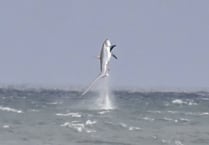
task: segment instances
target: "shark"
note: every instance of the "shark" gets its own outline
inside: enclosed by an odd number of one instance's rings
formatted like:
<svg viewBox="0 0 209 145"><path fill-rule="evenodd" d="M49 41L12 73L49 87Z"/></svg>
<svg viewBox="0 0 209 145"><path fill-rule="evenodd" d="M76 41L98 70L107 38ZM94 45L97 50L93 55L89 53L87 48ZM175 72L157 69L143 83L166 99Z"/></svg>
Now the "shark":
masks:
<svg viewBox="0 0 209 145"><path fill-rule="evenodd" d="M117 45L112 45L109 39L107 39L103 42L99 58L100 60L100 72L99 74L96 78L86 89L81 95L82 96L86 94L93 86L96 82L102 78L109 76L109 63L111 59L111 57L115 57L113 58L118 59L116 55L112 53L113 48L117 47L115 46Z"/></svg>

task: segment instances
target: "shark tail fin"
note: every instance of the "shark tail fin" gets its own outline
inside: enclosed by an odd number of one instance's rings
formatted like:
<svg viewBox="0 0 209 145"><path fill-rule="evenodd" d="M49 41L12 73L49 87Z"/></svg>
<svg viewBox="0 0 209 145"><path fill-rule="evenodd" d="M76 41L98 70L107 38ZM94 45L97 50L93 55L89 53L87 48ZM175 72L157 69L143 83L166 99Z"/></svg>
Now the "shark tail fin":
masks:
<svg viewBox="0 0 209 145"><path fill-rule="evenodd" d="M81 95L82 96L86 94L93 86L98 80L102 78L108 76L106 74L102 73L100 74L99 74L95 80L91 83Z"/></svg>

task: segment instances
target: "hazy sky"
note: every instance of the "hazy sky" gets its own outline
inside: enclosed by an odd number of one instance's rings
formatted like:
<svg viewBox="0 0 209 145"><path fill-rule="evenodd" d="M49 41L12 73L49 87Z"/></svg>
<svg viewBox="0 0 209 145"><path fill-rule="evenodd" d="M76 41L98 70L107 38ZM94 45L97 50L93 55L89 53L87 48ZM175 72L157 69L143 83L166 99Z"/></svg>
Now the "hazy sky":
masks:
<svg viewBox="0 0 209 145"><path fill-rule="evenodd" d="M96 0L8 0L2 0L0 3L0 84L21 84L69 86L86 86L96 77L99 72L99 62L96 57L99 53L103 42L108 37L117 47L113 50L119 59L111 61L110 73L113 86L146 88L144 89L161 88L209 88L209 0L134 0L118 1L106 0L102 1Z"/></svg>

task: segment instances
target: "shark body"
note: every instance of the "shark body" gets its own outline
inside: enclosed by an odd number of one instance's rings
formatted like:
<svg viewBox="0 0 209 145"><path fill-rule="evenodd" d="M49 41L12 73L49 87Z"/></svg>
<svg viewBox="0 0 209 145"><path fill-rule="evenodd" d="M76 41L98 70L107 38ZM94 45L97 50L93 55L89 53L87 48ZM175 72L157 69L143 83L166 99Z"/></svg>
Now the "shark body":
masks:
<svg viewBox="0 0 209 145"><path fill-rule="evenodd" d="M104 77L107 77L109 74L109 63L112 56L116 59L118 58L112 53L113 48L117 46L115 45L111 45L111 44L110 40L106 39L103 44L102 47L99 58L100 60L100 71L101 71L99 75L97 77L89 86L81 95L85 95L92 87L98 80Z"/></svg>

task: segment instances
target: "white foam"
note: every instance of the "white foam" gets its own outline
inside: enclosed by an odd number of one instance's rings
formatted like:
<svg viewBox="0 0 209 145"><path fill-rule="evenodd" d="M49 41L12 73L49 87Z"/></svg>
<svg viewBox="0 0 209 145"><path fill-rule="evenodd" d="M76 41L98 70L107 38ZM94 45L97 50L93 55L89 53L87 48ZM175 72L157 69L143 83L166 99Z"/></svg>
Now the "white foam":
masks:
<svg viewBox="0 0 209 145"><path fill-rule="evenodd" d="M185 102L183 100L179 99L176 99L171 102L174 104L184 104Z"/></svg>
<svg viewBox="0 0 209 145"><path fill-rule="evenodd" d="M5 125L1 126L5 129L7 129L11 127L8 125Z"/></svg>
<svg viewBox="0 0 209 145"><path fill-rule="evenodd" d="M148 117L143 117L143 120L150 121L154 121L156 119Z"/></svg>
<svg viewBox="0 0 209 145"><path fill-rule="evenodd" d="M169 121L173 121L173 119L171 118L165 117L161 120Z"/></svg>
<svg viewBox="0 0 209 145"><path fill-rule="evenodd" d="M85 124L88 125L92 125L97 123L97 121L93 120L94 121L88 120L87 120Z"/></svg>
<svg viewBox="0 0 209 145"><path fill-rule="evenodd" d="M155 140L159 139L158 138L158 137L154 135L154 136L151 137Z"/></svg>
<svg viewBox="0 0 209 145"><path fill-rule="evenodd" d="M72 128L76 129L78 132L82 132L85 126L83 125L85 124L72 124Z"/></svg>
<svg viewBox="0 0 209 145"><path fill-rule="evenodd" d="M199 114L201 115L209 115L209 112L203 112L201 113Z"/></svg>
<svg viewBox="0 0 209 145"><path fill-rule="evenodd" d="M141 128L139 127L134 126L130 126L122 122L119 124L122 128L126 128L130 131L134 131L141 130Z"/></svg>
<svg viewBox="0 0 209 145"><path fill-rule="evenodd" d="M70 122L74 123L79 123L81 121L75 120Z"/></svg>
<svg viewBox="0 0 209 145"><path fill-rule="evenodd" d="M198 104L192 101L190 101L186 103L191 106L194 105L198 105Z"/></svg>
<svg viewBox="0 0 209 145"><path fill-rule="evenodd" d="M50 102L46 104L53 105L55 105L62 104L64 103L60 101L56 101L54 102Z"/></svg>
<svg viewBox="0 0 209 145"><path fill-rule="evenodd" d="M180 99L176 99L171 102L174 104L178 104L179 105L184 104L192 106L193 105L199 105L197 103L192 100L188 100L184 101Z"/></svg>
<svg viewBox="0 0 209 145"><path fill-rule="evenodd" d="M78 118L82 117L82 115L78 113L64 113L66 114L61 113L57 113L56 116L66 116L64 117L69 116Z"/></svg>
<svg viewBox="0 0 209 145"><path fill-rule="evenodd" d="M129 131L134 131L141 130L141 128L132 126L130 126L129 129Z"/></svg>
<svg viewBox="0 0 209 145"><path fill-rule="evenodd" d="M190 120L186 118L180 118L179 121L184 122L190 122Z"/></svg>
<svg viewBox="0 0 209 145"><path fill-rule="evenodd" d="M164 144L170 144L172 142L169 140L163 139L160 141Z"/></svg>
<svg viewBox="0 0 209 145"><path fill-rule="evenodd" d="M23 111L22 110L18 110L13 108L8 107L4 107L0 106L0 110L5 111L17 113L23 113Z"/></svg>
<svg viewBox="0 0 209 145"><path fill-rule="evenodd" d="M168 110L167 112L172 114L176 114L180 112L176 111Z"/></svg>
<svg viewBox="0 0 209 145"><path fill-rule="evenodd" d="M128 125L124 123L120 123L120 126L124 128L127 128L128 126Z"/></svg>
<svg viewBox="0 0 209 145"><path fill-rule="evenodd" d="M106 111L101 111L97 113L99 114L105 114L109 112L107 109Z"/></svg>
<svg viewBox="0 0 209 145"><path fill-rule="evenodd" d="M82 132L84 130L85 126L84 124L80 123L76 123L65 122L65 123L60 125L63 127L68 127L73 129L79 132Z"/></svg>
<svg viewBox="0 0 209 145"><path fill-rule="evenodd" d="M180 121L176 119L175 118L174 122L177 123Z"/></svg>
<svg viewBox="0 0 209 145"><path fill-rule="evenodd" d="M65 123L60 125L62 127L67 127L72 129L78 132L80 132L93 133L97 131L93 129L92 130L92 125L97 123L96 122L96 121L87 120L85 123L82 123L78 121L66 122Z"/></svg>
<svg viewBox="0 0 209 145"><path fill-rule="evenodd" d="M96 131L97 130L90 129L86 129L86 132L89 133L95 133Z"/></svg>
<svg viewBox="0 0 209 145"><path fill-rule="evenodd" d="M190 122L190 120L186 118L173 119L171 118L165 117L160 120L171 122L178 123L183 123Z"/></svg>
<svg viewBox="0 0 209 145"><path fill-rule="evenodd" d="M200 98L200 99L205 101L209 101L209 98Z"/></svg>
<svg viewBox="0 0 209 145"><path fill-rule="evenodd" d="M188 115L201 116L209 115L209 112L188 112L184 114Z"/></svg>
<svg viewBox="0 0 209 145"><path fill-rule="evenodd" d="M177 140L175 140L175 145L184 145L181 141Z"/></svg>
<svg viewBox="0 0 209 145"><path fill-rule="evenodd" d="M33 112L40 112L40 110L35 109L31 109L28 111Z"/></svg>
<svg viewBox="0 0 209 145"><path fill-rule="evenodd" d="M72 123L66 122L65 123L60 125L60 126L65 127L71 126L69 125Z"/></svg>

